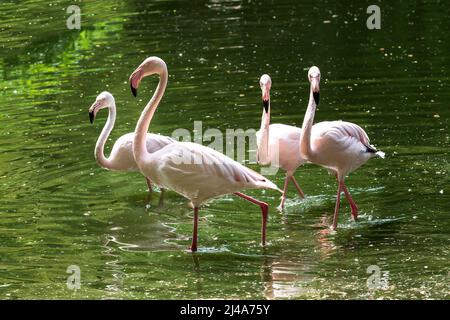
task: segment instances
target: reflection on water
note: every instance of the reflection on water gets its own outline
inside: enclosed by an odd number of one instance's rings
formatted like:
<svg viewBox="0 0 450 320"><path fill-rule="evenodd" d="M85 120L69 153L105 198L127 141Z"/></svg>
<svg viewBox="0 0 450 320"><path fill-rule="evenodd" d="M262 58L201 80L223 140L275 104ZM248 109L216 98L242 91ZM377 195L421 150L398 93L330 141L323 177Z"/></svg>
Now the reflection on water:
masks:
<svg viewBox="0 0 450 320"><path fill-rule="evenodd" d="M112 244L120 246L121 250L138 247L135 245L122 243L118 242L114 236L107 236L105 245L102 254L108 258L108 261L105 262L105 271L111 273L112 278L110 283L106 284L105 290L112 295L113 298L115 293L120 293L123 289L124 280L126 277L126 273L122 270L124 269L121 263L122 263L120 255L115 253L115 249Z"/></svg>
<svg viewBox="0 0 450 320"><path fill-rule="evenodd" d="M47 298L185 298L266 298L270 299L321 298L448 298L449 218L449 112L448 42L441 30L450 29L446 4L423 0L419 5L404 1L382 4L383 27L375 32L367 30L365 9L358 3L328 3L326 8L296 1L282 1L268 7L262 3L235 1L212 1L187 4L181 1L110 1L110 11L99 1L82 2L82 30L66 30L65 1L29 0L18 10L15 1L0 2L0 185L0 298L40 298L45 291ZM143 86L138 100L131 96L127 82L129 74L147 55L159 55L167 62L170 75L167 91L149 130L170 136L176 128L192 128L194 121L202 120L204 128L233 129L259 128L261 109L258 80L262 73L269 73L273 81L272 121L300 126L308 99L307 67L317 63L323 72L322 101L315 121L341 119L358 123L387 155L385 161L372 161L347 178L347 185L361 211L358 222L352 221L348 204L343 199L338 232L330 232L337 184L323 169L307 164L295 173L308 198L301 200L290 188L284 214L275 211L279 195L261 190L248 193L270 203L267 248L259 246L261 216L254 206L231 196L217 199L200 211L198 255L187 253L192 231L192 211L183 198L172 192L148 194L140 174L104 171L94 162L93 148L107 115L99 115L99 121L90 126L86 110L98 93L106 89L114 94L118 107L117 123L104 151L107 155L116 137L133 130L140 112L156 86L156 77ZM390 287L382 292L370 292L367 287L367 266L376 265L390 273ZM82 288L75 293L66 288L67 266L75 264L81 268ZM284 178L281 173L271 178L281 187Z"/></svg>
<svg viewBox="0 0 450 320"><path fill-rule="evenodd" d="M300 261L293 261L281 258L279 259L275 259L265 258L261 273L261 277L264 284L264 297L268 299L289 299L310 296L310 288L305 287L311 280L313 277L312 273L309 273L309 266L304 264Z"/></svg>

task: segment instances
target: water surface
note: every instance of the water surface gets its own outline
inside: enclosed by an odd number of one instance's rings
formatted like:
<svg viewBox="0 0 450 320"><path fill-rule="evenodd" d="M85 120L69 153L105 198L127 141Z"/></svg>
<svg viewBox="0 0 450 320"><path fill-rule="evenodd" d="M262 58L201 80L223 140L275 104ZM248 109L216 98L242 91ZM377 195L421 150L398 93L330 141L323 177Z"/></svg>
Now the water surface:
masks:
<svg viewBox="0 0 450 320"><path fill-rule="evenodd" d="M449 43L444 30L450 30L448 6L441 1L381 2L382 30L373 31L366 29L367 9L358 2L318 2L278 1L268 4L252 1L108 1L108 7L97 1L81 2L82 20L81 31L66 29L67 8L72 2L31 0L19 5L14 0L0 3L0 98L0 298L191 299L200 298L306 299L449 298L449 123ZM169 191L161 208L157 191L149 199L144 180L138 173L107 172L97 166L93 154L94 145L108 114L100 112L94 125L90 125L87 110L99 92L107 90L115 95L119 117L107 146L107 153L117 137L133 130L140 111L158 83L156 77L143 81L138 100L132 97L126 80L135 67L148 55L158 55L166 61L170 75L167 91L149 130L169 135L177 128L193 129L194 121L203 120L204 129L258 129L262 109L257 79L265 72L272 76L272 121L301 126L308 96L307 68L316 63L322 70L321 103L315 121L342 119L362 125L375 145L388 154L386 160L372 160L348 178L347 183L361 211L359 222L351 221L349 204L343 201L338 232L329 232L337 184L322 168L306 164L295 173L308 198L300 200L291 186L285 214L275 211L280 196L268 190L247 192L271 204L267 248L260 248L260 209L232 196L217 199L201 210L198 254L187 253L192 229L192 213L183 197ZM385 290L368 290L368 267L375 264L390 279ZM67 266L76 265L81 268L81 289L76 291L66 288ZM284 177L281 172L270 178L281 187Z"/></svg>

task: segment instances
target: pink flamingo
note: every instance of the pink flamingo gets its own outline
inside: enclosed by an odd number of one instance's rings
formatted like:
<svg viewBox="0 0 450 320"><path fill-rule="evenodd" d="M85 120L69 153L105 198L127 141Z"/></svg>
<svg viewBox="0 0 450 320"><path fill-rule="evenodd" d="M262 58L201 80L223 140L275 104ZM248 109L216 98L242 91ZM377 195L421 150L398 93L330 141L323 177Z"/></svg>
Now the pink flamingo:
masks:
<svg viewBox="0 0 450 320"><path fill-rule="evenodd" d="M257 133L257 148L258 162L262 165L271 165L282 168L286 173L286 177L280 204L278 208L283 211L285 203L287 188L290 180L293 182L300 196L304 199L304 194L293 174L298 167L307 161L300 155L300 138L302 129L297 127L283 124L270 124L270 91L272 83L269 75L265 74L260 77L260 85L262 92L263 110L260 129Z"/></svg>
<svg viewBox="0 0 450 320"><path fill-rule="evenodd" d="M280 191L273 183L261 175L222 154L210 148L198 144L187 142L174 142L153 153L149 153L145 145L145 135L158 105L164 93L167 84L168 74L165 62L157 57L149 57L131 74L130 79L131 90L135 96L141 80L145 77L155 74L159 74L159 83L153 96L144 109L139 119L136 127L133 147L135 160L143 174L149 177L157 184L166 188L173 190L191 200L194 208L194 222L192 242L190 248L193 252L197 251L198 209L201 204L212 198L232 193L259 206L262 212L262 232L261 243L265 246L268 209L267 203L252 198L238 191L242 189L272 189Z"/></svg>
<svg viewBox="0 0 450 320"><path fill-rule="evenodd" d="M138 172L140 171L134 159L132 144L133 146L134 133L129 133L122 136L115 142L111 151L110 155L107 159L104 154L104 146L114 126L116 118L116 107L115 100L112 94L106 91L104 91L97 96L96 100L89 109L90 122L93 123L97 113L100 109L108 108L109 112L107 121L97 141L95 148L95 157L98 164L105 169L117 171ZM154 152L169 144L173 143L175 140L169 137L147 133L146 138L146 146L149 152ZM151 181L147 176L146 180L150 193L151 191Z"/></svg>
<svg viewBox="0 0 450 320"><path fill-rule="evenodd" d="M314 66L309 69L308 76L310 83L310 94L308 106L305 115L302 128L303 132L300 143L300 149L303 156L310 162L323 166L336 176L338 183L338 188L332 227L334 231L337 227L341 192L343 191L350 204L353 219L357 220L358 209L347 188L344 182L346 175L357 169L370 159L376 157L384 158L385 154L371 145L368 137L364 130L359 126L353 123L341 121L327 121L318 123L313 126L314 117L316 109L319 103L320 94L319 86L321 74L319 68Z"/></svg>

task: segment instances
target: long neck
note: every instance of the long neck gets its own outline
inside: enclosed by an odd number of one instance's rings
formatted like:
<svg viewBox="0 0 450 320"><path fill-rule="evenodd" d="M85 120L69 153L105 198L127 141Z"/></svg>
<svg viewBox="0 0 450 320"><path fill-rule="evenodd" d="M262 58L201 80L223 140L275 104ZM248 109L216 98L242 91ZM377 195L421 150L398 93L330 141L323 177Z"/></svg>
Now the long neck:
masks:
<svg viewBox="0 0 450 320"><path fill-rule="evenodd" d="M268 101L268 109L267 113L263 108L260 130L260 140L258 144L258 162L263 165L267 165L270 164L269 150L268 146L269 138L270 114L270 98Z"/></svg>
<svg viewBox="0 0 450 320"><path fill-rule="evenodd" d="M167 73L167 69L160 74L160 79L156 90L152 97L144 109L137 123L136 130L135 128L134 146L133 150L135 159L139 167L149 153L146 147L146 137L149 126L158 105L164 93L167 83L168 74Z"/></svg>
<svg viewBox="0 0 450 320"><path fill-rule="evenodd" d="M313 95L312 87L310 90L310 95L308 105L303 122L302 127L302 132L300 142L300 150L302 155L309 159L313 156L311 145L311 134L316 108L316 104Z"/></svg>
<svg viewBox="0 0 450 320"><path fill-rule="evenodd" d="M97 141L95 149L95 157L98 164L102 167L110 169L112 164L109 159L105 157L104 152L104 147L107 140L114 126L116 118L116 107L114 102L109 108L109 113L107 121Z"/></svg>

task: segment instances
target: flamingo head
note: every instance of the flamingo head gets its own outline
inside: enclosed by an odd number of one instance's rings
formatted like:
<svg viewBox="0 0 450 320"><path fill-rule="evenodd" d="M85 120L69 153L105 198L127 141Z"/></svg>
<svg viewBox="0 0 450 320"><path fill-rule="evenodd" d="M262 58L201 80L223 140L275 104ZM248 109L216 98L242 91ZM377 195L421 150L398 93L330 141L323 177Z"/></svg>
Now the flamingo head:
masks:
<svg viewBox="0 0 450 320"><path fill-rule="evenodd" d="M320 80L321 76L319 68L315 66L314 66L309 69L308 74L308 80L309 80L311 84L311 88L316 105L316 106L319 105L320 97L320 87L319 89Z"/></svg>
<svg viewBox="0 0 450 320"><path fill-rule="evenodd" d="M167 72L167 67L164 61L157 57L153 56L145 59L136 69L131 75L129 79L131 91L136 98L137 94L137 90L141 81L144 77L152 75L157 74L161 75L162 73Z"/></svg>
<svg viewBox="0 0 450 320"><path fill-rule="evenodd" d="M115 103L115 100L111 93L104 91L97 96L96 100L89 109L89 114L90 122L93 123L95 119L97 113L100 109L107 108L111 106Z"/></svg>
<svg viewBox="0 0 450 320"><path fill-rule="evenodd" d="M270 96L270 91L272 83L270 76L266 74L265 74L261 76L260 81L260 87L262 91L262 96L263 106L266 113L268 113Z"/></svg>

